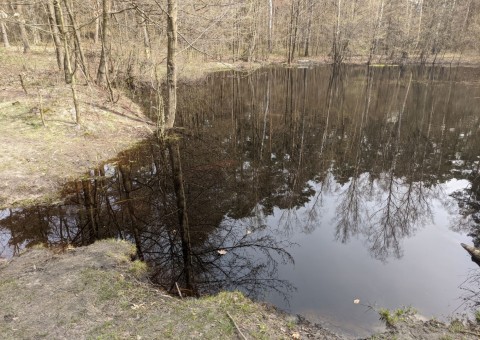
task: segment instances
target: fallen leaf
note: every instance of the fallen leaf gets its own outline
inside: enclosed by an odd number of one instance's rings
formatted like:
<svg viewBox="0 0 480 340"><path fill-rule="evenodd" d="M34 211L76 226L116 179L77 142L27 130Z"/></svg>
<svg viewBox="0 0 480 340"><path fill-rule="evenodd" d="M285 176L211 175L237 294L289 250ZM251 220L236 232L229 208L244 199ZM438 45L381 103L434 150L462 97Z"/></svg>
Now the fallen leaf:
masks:
<svg viewBox="0 0 480 340"><path fill-rule="evenodd" d="M301 339L300 334L297 332L293 333L292 334L292 339Z"/></svg>
<svg viewBox="0 0 480 340"><path fill-rule="evenodd" d="M360 303L360 299L356 299L352 302L354 302L354 304L359 304Z"/></svg>
<svg viewBox="0 0 480 340"><path fill-rule="evenodd" d="M217 250L217 253L221 255L223 255L227 254L227 250L223 249L219 249L221 250Z"/></svg>
<svg viewBox="0 0 480 340"><path fill-rule="evenodd" d="M133 306L131 306L132 311L133 310L136 310L144 306L144 303L142 303L138 305L137 304L133 304Z"/></svg>

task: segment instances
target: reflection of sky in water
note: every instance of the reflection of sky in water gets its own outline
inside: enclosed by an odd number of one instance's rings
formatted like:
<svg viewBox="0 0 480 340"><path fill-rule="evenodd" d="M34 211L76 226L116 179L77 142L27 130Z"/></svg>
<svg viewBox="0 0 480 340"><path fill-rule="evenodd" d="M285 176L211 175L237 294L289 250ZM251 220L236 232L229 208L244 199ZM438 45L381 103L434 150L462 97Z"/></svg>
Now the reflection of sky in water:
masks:
<svg viewBox="0 0 480 340"><path fill-rule="evenodd" d="M0 227L0 257L11 258L9 257L13 256L13 252L8 245L8 242L11 237L11 234L9 230ZM10 210L8 209L3 209L5 210L0 210L0 221L10 216Z"/></svg>
<svg viewBox="0 0 480 340"><path fill-rule="evenodd" d="M281 238L287 235L291 241L297 244L288 250L295 259L295 265L279 265L279 279L289 281L297 290L292 293L288 303L282 297L271 294L266 297L268 301L291 312L303 314L318 322L326 322L332 328L338 327L359 335L368 335L369 331L381 325L375 312L367 311L367 307L353 304L354 298L359 298L363 304L392 309L410 305L416 308L420 314L430 317L444 318L455 311L462 303L460 285L466 278L468 272L476 267L461 246L461 242L470 243L470 238L463 233L454 232L451 228L460 217L455 200L447 195L457 190L465 189L470 183L465 180L452 180L433 188L422 188L432 217L418 216L424 226L419 226L417 220L407 227L417 228L399 240L400 258L391 253L386 258L376 259L371 250L372 242L369 238L369 229L382 227L378 224L379 214L386 203L387 194L379 180L374 181L367 199L363 204L362 220L364 224L359 226L359 232L354 234L344 243L336 240L336 228L339 218L339 206L351 182L341 186L330 178L326 184L311 184L317 193L304 207L290 210L275 209L273 215L265 216L260 220L244 219L241 224L265 224ZM405 184L397 180L398 185L394 194L398 199L406 190ZM359 177L369 183L367 174Z"/></svg>

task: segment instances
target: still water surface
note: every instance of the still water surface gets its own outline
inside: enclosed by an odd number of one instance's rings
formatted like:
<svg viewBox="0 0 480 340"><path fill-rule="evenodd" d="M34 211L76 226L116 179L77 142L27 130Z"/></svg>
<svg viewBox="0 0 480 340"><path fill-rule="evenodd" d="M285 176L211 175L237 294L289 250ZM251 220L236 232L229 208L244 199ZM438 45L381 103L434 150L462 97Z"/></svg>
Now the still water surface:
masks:
<svg viewBox="0 0 480 340"><path fill-rule="evenodd" d="M380 326L377 315L365 305L394 309L411 304L424 316L444 318L455 312L471 311L478 303L480 270L460 246L461 242L478 245L480 132L480 70L471 68L379 68L349 67L339 70L324 66L301 69L267 68L250 73L228 72L214 74L199 83L182 85L177 124L183 127L178 140L161 146L153 139L92 171L87 178L65 186L65 203L59 206L40 206L28 209L7 209L0 212L0 250L3 256L10 256L22 248L40 242L86 244L103 237L121 237L135 242L141 256L155 267L155 281L170 290L176 282L193 294L202 294L224 289L240 289L250 296L268 301L290 312L303 314L312 320L357 335L366 335ZM137 94L147 110L155 106L155 95ZM352 304L357 297L362 305Z"/></svg>

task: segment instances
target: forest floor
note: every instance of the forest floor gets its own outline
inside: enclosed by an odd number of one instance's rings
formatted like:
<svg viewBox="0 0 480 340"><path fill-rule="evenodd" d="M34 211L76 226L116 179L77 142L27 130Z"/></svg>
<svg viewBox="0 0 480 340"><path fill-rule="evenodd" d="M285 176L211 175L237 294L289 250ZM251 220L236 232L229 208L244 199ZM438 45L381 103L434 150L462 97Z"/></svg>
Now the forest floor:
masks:
<svg viewBox="0 0 480 340"><path fill-rule="evenodd" d="M55 59L44 51L34 51L26 55L12 50L1 50L0 56L0 208L31 204L56 200L62 184L71 179L78 178L102 161L115 157L119 152L130 147L153 132L154 125L142 112L138 106L124 96L120 96L118 102L112 104L106 91L96 86L80 81L77 87L82 125L76 125L71 89L65 84L61 72L57 71ZM43 113L45 125L41 121L40 109ZM20 79L20 74L23 79L24 91Z"/></svg>

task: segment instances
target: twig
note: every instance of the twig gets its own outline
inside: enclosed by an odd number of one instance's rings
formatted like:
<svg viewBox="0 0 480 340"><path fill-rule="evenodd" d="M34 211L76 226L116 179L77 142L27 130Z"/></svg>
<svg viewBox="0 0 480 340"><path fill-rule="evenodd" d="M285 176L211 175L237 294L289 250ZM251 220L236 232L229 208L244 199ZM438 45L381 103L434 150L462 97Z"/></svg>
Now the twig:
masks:
<svg viewBox="0 0 480 340"><path fill-rule="evenodd" d="M28 94L28 92L25 86L22 74L19 74L20 81L23 91L24 89L25 94L29 95Z"/></svg>
<svg viewBox="0 0 480 340"><path fill-rule="evenodd" d="M457 330L456 332L464 334L467 334L476 336L480 338L480 334L478 333L473 332L469 331Z"/></svg>
<svg viewBox="0 0 480 340"><path fill-rule="evenodd" d="M181 299L182 298L183 300L183 296L177 282L175 282L176 287L179 295Z"/></svg>
<svg viewBox="0 0 480 340"><path fill-rule="evenodd" d="M40 115L43 126L46 127L46 125L44 117L43 106L42 95L43 94L39 93L40 109L39 107L40 113Z"/></svg>
<svg viewBox="0 0 480 340"><path fill-rule="evenodd" d="M247 339L238 326L233 318L229 313L227 310L226 313L227 315L234 325L239 334L242 339L247 340Z"/></svg>

